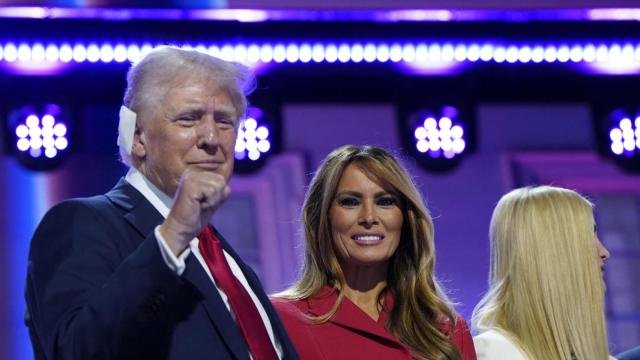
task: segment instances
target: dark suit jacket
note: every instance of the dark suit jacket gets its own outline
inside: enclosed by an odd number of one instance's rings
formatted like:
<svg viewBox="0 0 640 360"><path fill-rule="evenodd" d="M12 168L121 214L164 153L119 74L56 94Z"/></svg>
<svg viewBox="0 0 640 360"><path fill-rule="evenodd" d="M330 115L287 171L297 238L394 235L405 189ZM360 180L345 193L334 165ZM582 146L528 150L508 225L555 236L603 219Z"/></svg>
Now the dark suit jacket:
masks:
<svg viewBox="0 0 640 360"><path fill-rule="evenodd" d="M345 297L338 311L328 322L320 324L311 324L304 316L317 316L326 314L335 303L338 293L326 285L315 297L302 300L294 301L277 298L272 298L275 307L282 319L301 358L308 359L342 360L365 359L412 360L411 350L385 328L389 312L393 305L393 297L389 292L385 298L385 307L376 322L347 298ZM458 349L464 360L477 360L473 341L464 319L458 317L453 332L447 324L440 326L441 330L450 335L451 340Z"/></svg>
<svg viewBox="0 0 640 360"><path fill-rule="evenodd" d="M153 229L164 220L154 207L134 188L122 179L112 190L105 195L65 201L51 209L42 220L33 237L29 256L26 295L28 313L26 318L37 359L190 359L249 359L248 351L242 335L211 280L193 255L187 256L185 273L179 276L169 269L162 258ZM227 252L235 258L266 311L286 359L298 359L282 324L253 271L243 263L226 241L217 234Z"/></svg>

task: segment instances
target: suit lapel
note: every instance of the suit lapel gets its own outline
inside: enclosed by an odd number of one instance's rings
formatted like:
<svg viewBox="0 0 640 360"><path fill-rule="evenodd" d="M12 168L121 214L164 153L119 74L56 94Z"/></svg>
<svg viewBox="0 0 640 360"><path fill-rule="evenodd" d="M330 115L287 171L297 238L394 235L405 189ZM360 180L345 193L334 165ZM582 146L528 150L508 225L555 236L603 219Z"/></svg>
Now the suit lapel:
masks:
<svg viewBox="0 0 640 360"><path fill-rule="evenodd" d="M196 258L193 254L187 256L185 272L182 274L182 278L191 283L197 289L201 296L201 301L209 317L224 341L237 359L249 359L247 346L243 340L243 336L239 328L228 310L217 289Z"/></svg>
<svg viewBox="0 0 640 360"><path fill-rule="evenodd" d="M214 285L194 255L189 255L186 260L186 268L181 277L196 288L200 296L200 301L216 329L233 354L235 358L249 360L248 350L240 331ZM106 195L112 202L124 210L124 219L136 229L141 236L140 242L149 235L163 220L162 216L145 197L122 178L115 187L110 191ZM226 250L237 259L235 252L229 251L230 247L224 242Z"/></svg>
<svg viewBox="0 0 640 360"><path fill-rule="evenodd" d="M114 188L105 195L114 203L125 211L124 219L138 231L143 239L147 237L163 220L162 216L144 196L122 178Z"/></svg>

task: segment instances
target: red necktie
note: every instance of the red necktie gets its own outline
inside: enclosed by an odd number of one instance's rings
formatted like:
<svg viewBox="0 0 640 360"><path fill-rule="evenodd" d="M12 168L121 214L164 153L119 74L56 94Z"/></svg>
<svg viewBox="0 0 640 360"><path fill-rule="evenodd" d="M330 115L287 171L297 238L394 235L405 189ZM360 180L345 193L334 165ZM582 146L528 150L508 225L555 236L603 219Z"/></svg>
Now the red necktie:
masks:
<svg viewBox="0 0 640 360"><path fill-rule="evenodd" d="M255 304L246 290L233 274L227 262L220 242L215 235L211 225L207 225L199 236L199 249L217 284L224 290L233 311L236 316L236 320L244 336L245 341L254 360L271 360L278 359L275 349L270 339L264 323Z"/></svg>

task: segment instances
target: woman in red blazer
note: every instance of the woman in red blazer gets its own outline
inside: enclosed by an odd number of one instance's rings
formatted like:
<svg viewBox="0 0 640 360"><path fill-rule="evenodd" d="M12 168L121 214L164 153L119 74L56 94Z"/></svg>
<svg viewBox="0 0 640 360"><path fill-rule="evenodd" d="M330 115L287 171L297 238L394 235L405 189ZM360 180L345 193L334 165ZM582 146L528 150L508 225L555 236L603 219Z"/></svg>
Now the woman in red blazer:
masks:
<svg viewBox="0 0 640 360"><path fill-rule="evenodd" d="M451 359L476 360L475 352L469 331L464 320L456 314L434 276L434 245L432 220L415 185L407 172L392 155L380 148L372 146L345 146L333 151L315 173L302 210L305 233L305 262L301 278L289 289L272 299L299 354L302 359Z"/></svg>

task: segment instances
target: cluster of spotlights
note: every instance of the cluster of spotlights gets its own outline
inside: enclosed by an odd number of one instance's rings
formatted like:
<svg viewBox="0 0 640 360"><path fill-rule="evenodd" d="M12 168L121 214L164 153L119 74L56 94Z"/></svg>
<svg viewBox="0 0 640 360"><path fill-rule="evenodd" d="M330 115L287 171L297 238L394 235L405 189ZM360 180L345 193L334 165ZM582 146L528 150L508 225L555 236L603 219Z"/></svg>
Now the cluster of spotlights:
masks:
<svg viewBox="0 0 640 360"><path fill-rule="evenodd" d="M26 105L9 112L4 125L6 130L4 140L6 145L5 150L13 154L20 163L27 168L34 170L49 170L53 169L61 164L70 147L69 134L69 119L66 112L58 105L49 103L50 104L40 104Z"/></svg>
<svg viewBox="0 0 640 360"><path fill-rule="evenodd" d="M415 128L414 134L416 141L415 145L417 150L421 153L425 153L432 158L437 158L442 156L448 159L451 159L463 153L466 146L464 128L459 124L454 124L451 118L444 116L437 119L433 116L427 116L422 123Z"/></svg>
<svg viewBox="0 0 640 360"><path fill-rule="evenodd" d="M242 123L238 131L235 148L235 158L238 160L243 160L246 158L253 161L257 161L263 155L269 152L271 148L271 143L269 139L270 133L268 127L267 127L259 122L260 117L254 115L246 118ZM262 114L259 110L251 111L257 114Z"/></svg>
<svg viewBox="0 0 640 360"><path fill-rule="evenodd" d="M419 163L428 170L434 172L447 172L457 167L468 154L474 150L473 122L469 117L469 111L448 105L435 107L423 108L409 113L410 109L408 111L406 126L403 138L404 145Z"/></svg>
<svg viewBox="0 0 640 360"><path fill-rule="evenodd" d="M440 62L551 63L559 62L588 63L596 62L601 63L640 62L640 44L630 43L554 43L546 44L471 42L465 43L443 42L382 42L376 41L352 43L344 42L314 42L294 41L288 42L205 44L189 44L183 46L231 61L235 61L249 64L262 63L362 63L374 63L398 62L411 63ZM136 61L153 49L154 45L149 43L54 43L20 43L8 42L0 45L0 60L8 62L93 62L115 62Z"/></svg>
<svg viewBox="0 0 640 360"><path fill-rule="evenodd" d="M612 153L618 156L625 156L630 157L637 153L640 154L640 116L638 116L634 119L628 116L624 116L609 130L609 137L611 141L610 150L611 148Z"/></svg>
<svg viewBox="0 0 640 360"><path fill-rule="evenodd" d="M55 118L53 114L46 113L41 117L35 114L30 114L20 123L15 127L15 133L17 137L16 148L23 153L27 153L34 158L38 158L43 155L50 159L56 157L58 153L67 149L68 145L66 125Z"/></svg>
<svg viewBox="0 0 640 360"><path fill-rule="evenodd" d="M415 143L416 148L420 153L427 154L433 158L438 158L442 156L447 159L451 159L463 153L466 146L464 129L461 124L453 123L458 111L451 107L445 107L443 112L446 113L439 117L428 115L424 117L424 120L419 122L414 131Z"/></svg>

